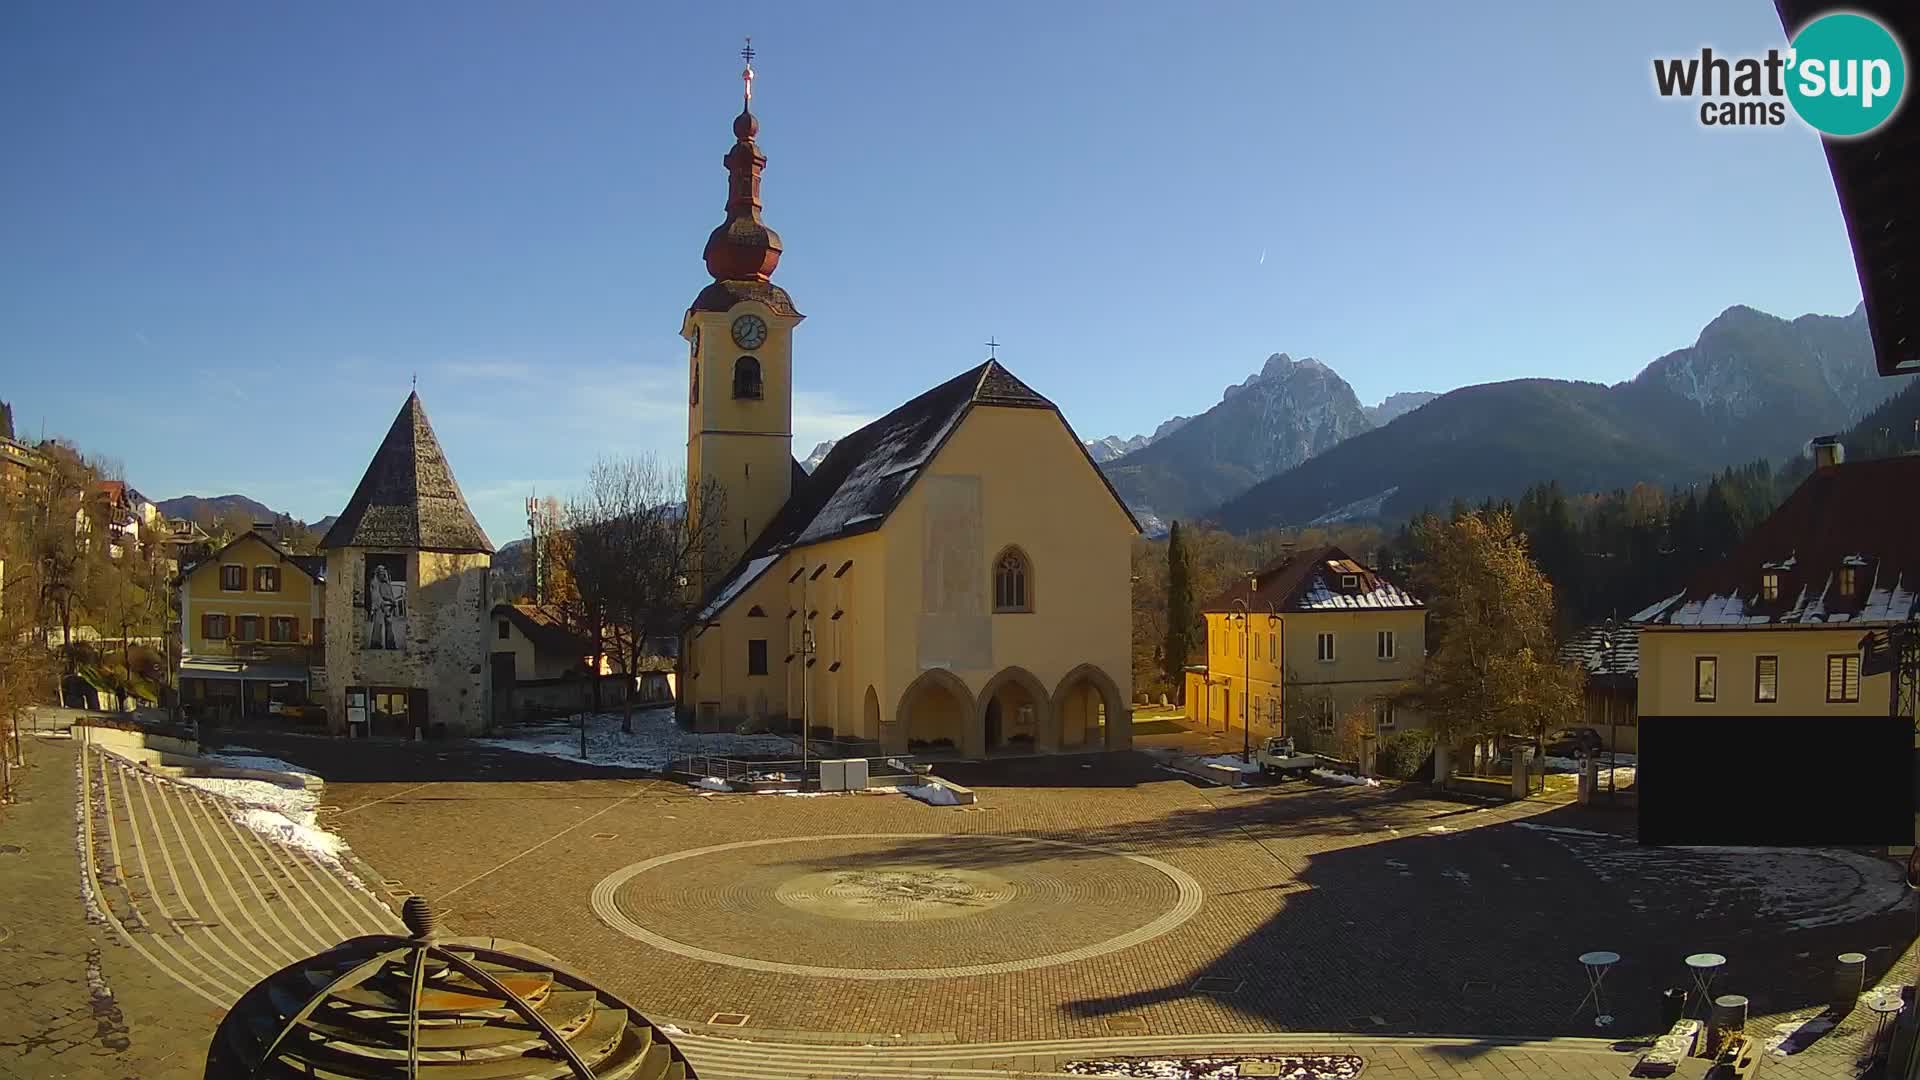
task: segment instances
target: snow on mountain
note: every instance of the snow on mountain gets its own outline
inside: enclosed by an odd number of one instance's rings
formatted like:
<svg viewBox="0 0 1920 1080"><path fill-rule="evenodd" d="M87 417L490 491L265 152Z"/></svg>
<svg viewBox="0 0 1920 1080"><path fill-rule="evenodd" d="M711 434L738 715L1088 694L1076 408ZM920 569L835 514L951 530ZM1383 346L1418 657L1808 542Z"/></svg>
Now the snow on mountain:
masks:
<svg viewBox="0 0 1920 1080"><path fill-rule="evenodd" d="M826 440L816 445L809 455L801 461L801 468L810 475L820 464L836 444L838 440Z"/></svg>
<svg viewBox="0 0 1920 1080"><path fill-rule="evenodd" d="M1383 426L1400 416L1419 408L1440 395L1430 392L1403 392L1390 395L1377 405L1362 406L1362 411L1375 427Z"/></svg>

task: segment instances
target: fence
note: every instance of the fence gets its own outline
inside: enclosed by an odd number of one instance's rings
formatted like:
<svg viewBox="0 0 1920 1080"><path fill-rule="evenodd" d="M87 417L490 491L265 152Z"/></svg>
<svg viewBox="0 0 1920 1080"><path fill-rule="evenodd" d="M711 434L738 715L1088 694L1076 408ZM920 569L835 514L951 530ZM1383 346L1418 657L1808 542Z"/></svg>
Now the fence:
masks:
<svg viewBox="0 0 1920 1080"><path fill-rule="evenodd" d="M798 781L819 779L821 757L810 757L806 759L761 760L698 753L673 757L668 772L701 777L712 777L730 782L782 779ZM903 756L866 758L869 779L912 774L912 759ZM824 760L845 760L828 755Z"/></svg>

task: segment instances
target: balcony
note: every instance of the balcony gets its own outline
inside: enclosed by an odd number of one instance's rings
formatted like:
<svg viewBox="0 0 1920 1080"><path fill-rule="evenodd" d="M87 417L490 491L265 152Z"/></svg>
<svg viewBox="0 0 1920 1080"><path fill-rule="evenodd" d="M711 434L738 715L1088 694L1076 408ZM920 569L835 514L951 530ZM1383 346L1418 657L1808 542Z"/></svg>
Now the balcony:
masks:
<svg viewBox="0 0 1920 1080"><path fill-rule="evenodd" d="M191 644L191 655L197 658L216 659L303 666L310 668L325 668L324 650L322 646L300 642L283 642L216 640L212 641L196 641Z"/></svg>

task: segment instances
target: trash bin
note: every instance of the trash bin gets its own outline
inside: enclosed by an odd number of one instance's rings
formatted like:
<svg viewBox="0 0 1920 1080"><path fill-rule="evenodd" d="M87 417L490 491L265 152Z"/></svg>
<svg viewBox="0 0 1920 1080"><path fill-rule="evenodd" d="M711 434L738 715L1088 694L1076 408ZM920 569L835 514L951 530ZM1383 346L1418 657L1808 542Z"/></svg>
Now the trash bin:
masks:
<svg viewBox="0 0 1920 1080"><path fill-rule="evenodd" d="M1687 999L1687 991L1682 988L1669 988L1661 991L1659 1008L1660 1028L1661 1033L1668 1031L1683 1018Z"/></svg>

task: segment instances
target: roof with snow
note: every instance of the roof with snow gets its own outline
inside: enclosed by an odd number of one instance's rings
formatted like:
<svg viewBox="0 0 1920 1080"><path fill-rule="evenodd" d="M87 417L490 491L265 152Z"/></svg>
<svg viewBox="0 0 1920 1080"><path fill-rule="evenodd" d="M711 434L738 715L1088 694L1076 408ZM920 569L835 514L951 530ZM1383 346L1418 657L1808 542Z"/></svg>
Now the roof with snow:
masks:
<svg viewBox="0 0 1920 1080"><path fill-rule="evenodd" d="M438 551L492 553L494 548L471 513L431 427L417 393L411 393L394 421L348 503L321 542L321 547L415 548Z"/></svg>
<svg viewBox="0 0 1920 1080"><path fill-rule="evenodd" d="M1252 588L1246 579L1238 580L1202 608L1202 612L1219 613L1233 610L1236 601L1247 602L1256 611L1271 605L1276 612L1308 612L1346 610L1423 610L1426 604L1378 572L1358 562L1337 546L1326 545L1283 557L1257 572Z"/></svg>
<svg viewBox="0 0 1920 1080"><path fill-rule="evenodd" d="M1627 622L1620 622L1612 627L1610 651L1606 646L1609 635L1607 623L1596 623L1583 628L1563 645L1560 656L1565 660L1581 664L1591 679L1604 680L1609 677L1625 680L1638 679L1639 628Z"/></svg>
<svg viewBox="0 0 1920 1080"><path fill-rule="evenodd" d="M996 360L989 360L925 392L838 441L809 474L795 461L792 492L785 506L711 595L696 620L712 619L786 550L879 529L973 406L1047 409L1060 416L1055 404L1026 385ZM1140 525L1075 434L1073 442L1137 531Z"/></svg>
<svg viewBox="0 0 1920 1080"><path fill-rule="evenodd" d="M1771 516L1754 528L1730 556L1707 568L1682 592L1634 616L1634 621L1657 627L1721 627L1835 624L1886 624L1908 620L1920 609L1920 507L1910 495L1920 488L1920 455L1824 466L1809 476ZM1770 577L1775 597L1766 599Z"/></svg>

